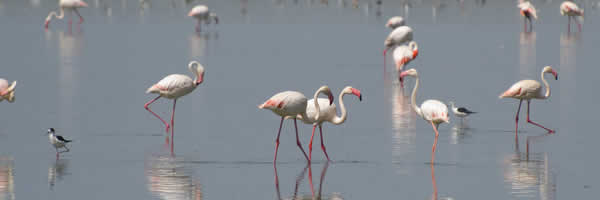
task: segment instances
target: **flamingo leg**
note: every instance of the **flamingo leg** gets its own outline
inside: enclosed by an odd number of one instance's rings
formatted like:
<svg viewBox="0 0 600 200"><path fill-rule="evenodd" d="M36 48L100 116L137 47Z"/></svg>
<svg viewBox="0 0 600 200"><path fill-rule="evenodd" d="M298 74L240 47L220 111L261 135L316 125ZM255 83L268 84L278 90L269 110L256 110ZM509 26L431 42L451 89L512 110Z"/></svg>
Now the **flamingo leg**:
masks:
<svg viewBox="0 0 600 200"><path fill-rule="evenodd" d="M515 118L515 138L517 138L518 130L518 126L519 114L522 102L522 99L521 101L520 99L519 104Z"/></svg>
<svg viewBox="0 0 600 200"><path fill-rule="evenodd" d="M279 129L276 140L276 149L274 159L274 164L276 163L277 157L278 149L280 142L279 143L280 133L282 128L283 120L284 122L284 117L282 117L281 120Z"/></svg>
<svg viewBox="0 0 600 200"><path fill-rule="evenodd" d="M530 106L530 101L527 101L527 122L542 128L546 130L550 133L554 133L556 131L546 128L543 126L530 120L529 116Z"/></svg>
<svg viewBox="0 0 600 200"><path fill-rule="evenodd" d="M198 20L195 28L196 32L199 32L197 33L201 32L201 22L202 21Z"/></svg>
<svg viewBox="0 0 600 200"><path fill-rule="evenodd" d="M312 159L312 147L314 135L316 128L317 124L314 124L313 126L311 138L309 145L309 161L313 160Z"/></svg>
<svg viewBox="0 0 600 200"><path fill-rule="evenodd" d="M529 32L533 31L532 30L532 22L531 18L528 18L529 22Z"/></svg>
<svg viewBox="0 0 600 200"><path fill-rule="evenodd" d="M175 111L176 103L177 99L174 99L173 103L173 107L171 119L171 142L173 142L174 138L174 121Z"/></svg>
<svg viewBox="0 0 600 200"><path fill-rule="evenodd" d="M307 160L310 162L310 159L309 158L302 147L301 143L299 139L299 137L297 125L297 119L294 119L294 124L296 132L297 145L300 149Z"/></svg>
<svg viewBox="0 0 600 200"><path fill-rule="evenodd" d="M319 125L320 135L321 143L321 147L328 161L330 161L330 160L325 147L324 144L322 129L322 127L323 126Z"/></svg>
<svg viewBox="0 0 600 200"><path fill-rule="evenodd" d="M79 10L75 8L74 11L79 17L80 19L79 24L83 23L84 19L83 18L78 11Z"/></svg>
<svg viewBox="0 0 600 200"><path fill-rule="evenodd" d="M437 144L437 142L439 134L437 129L437 125L432 122L431 123L433 128L435 132L435 138L434 143L432 147L431 166L432 165L433 167L435 155L435 151Z"/></svg>
<svg viewBox="0 0 600 200"><path fill-rule="evenodd" d="M570 32L570 26L571 20L571 16L568 16L568 32Z"/></svg>
<svg viewBox="0 0 600 200"><path fill-rule="evenodd" d="M150 103L151 105L152 103L160 98L160 96L159 96L154 99L148 102L144 105L144 108L150 112L162 122L166 127L166 131L168 134L170 127L170 125L158 115L152 111L149 107Z"/></svg>
<svg viewBox="0 0 600 200"><path fill-rule="evenodd" d="M315 195L313 183L312 171L312 167L310 165L309 167L308 176L309 180L309 184L311 191L311 193L314 200Z"/></svg>
<svg viewBox="0 0 600 200"><path fill-rule="evenodd" d="M277 170L275 162L273 166L274 167L275 179L275 184L277 195L277 199L280 200L281 200L281 197L279 183L278 173Z"/></svg>

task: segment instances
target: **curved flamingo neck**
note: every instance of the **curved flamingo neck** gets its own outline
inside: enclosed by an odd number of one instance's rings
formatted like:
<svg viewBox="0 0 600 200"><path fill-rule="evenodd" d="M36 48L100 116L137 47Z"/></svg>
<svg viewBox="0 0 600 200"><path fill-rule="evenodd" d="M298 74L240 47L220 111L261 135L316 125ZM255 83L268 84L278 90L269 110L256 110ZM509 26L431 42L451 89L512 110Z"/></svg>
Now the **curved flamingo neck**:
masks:
<svg viewBox="0 0 600 200"><path fill-rule="evenodd" d="M341 112L341 116L337 116L337 112L336 115L332 120L331 123L337 125L344 123L347 118L347 112L343 99L343 95L350 94L343 91L339 94L339 104Z"/></svg>
<svg viewBox="0 0 600 200"><path fill-rule="evenodd" d="M415 111L419 116L423 117L423 115L421 109L417 106L416 101L416 96L419 85L419 77L417 76L415 76L416 81L412 92L411 101L412 106Z"/></svg>
<svg viewBox="0 0 600 200"><path fill-rule="evenodd" d="M46 21L50 21L52 19L52 15L53 16L58 19L63 19L64 17L64 8L61 7L60 9L60 13L58 16L57 13L54 11L50 12L46 19Z"/></svg>
<svg viewBox="0 0 600 200"><path fill-rule="evenodd" d="M542 99L546 99L550 97L551 93L550 87L548 83L544 77L545 72L543 70L541 74L541 79L543 83L546 88L546 92L544 96L543 95Z"/></svg>

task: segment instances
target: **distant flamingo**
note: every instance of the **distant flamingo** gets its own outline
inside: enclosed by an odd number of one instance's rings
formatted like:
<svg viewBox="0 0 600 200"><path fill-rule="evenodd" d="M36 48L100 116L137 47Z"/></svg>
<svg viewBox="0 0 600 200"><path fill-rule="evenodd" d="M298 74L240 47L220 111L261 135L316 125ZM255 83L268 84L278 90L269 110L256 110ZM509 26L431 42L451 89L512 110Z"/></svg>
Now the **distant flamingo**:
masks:
<svg viewBox="0 0 600 200"><path fill-rule="evenodd" d="M393 53L393 57L395 62L398 73L399 75L402 71L404 66L405 65L409 63L417 57L418 53L418 46L416 42L414 41L410 41L408 45L403 45L396 47ZM401 82L401 87L403 87L403 78L399 78L400 84Z"/></svg>
<svg viewBox="0 0 600 200"><path fill-rule="evenodd" d="M165 77L157 83L153 85L147 89L146 93L155 93L160 95L144 105L144 108L150 112L160 120L161 120L166 127L167 135L169 131L169 128L174 126L174 119L176 103L177 99L190 93L200 84L203 82L204 72L204 68L201 64L196 61L191 61L188 66L189 70L194 74L194 80L187 75L177 74L172 74ZM150 104L162 97L172 99L173 99L173 106L171 120L171 125L170 125L158 115L152 111L149 107ZM173 130L171 130L171 140L173 140Z"/></svg>
<svg viewBox="0 0 600 200"><path fill-rule="evenodd" d="M309 158L302 147L298 134L297 121L297 115L301 115L303 118L307 118L307 99L302 93L294 91L285 91L276 94L270 98L262 104L257 107L260 109L268 109L272 111L277 115L281 116L280 124L276 140L276 150L274 158L274 163L276 162L279 144L279 140L282 126L284 119L289 118L293 118L296 134L297 145L300 149L304 155L306 159L310 162ZM333 97L330 90L328 86L322 86L316 91L314 95L314 99L317 99L320 93L324 93L328 95L330 102L330 104L333 103ZM315 101L314 105L318 111L320 110L319 106ZM320 120L319 113L317 113L315 118Z"/></svg>
<svg viewBox="0 0 600 200"><path fill-rule="evenodd" d="M196 31L200 33L200 27L203 20L206 24L210 24L210 20L214 20L216 25L217 24L219 23L219 19L215 13L209 11L208 7L204 5L198 5L194 7L193 7L188 14L188 16L193 17L197 19Z"/></svg>
<svg viewBox="0 0 600 200"><path fill-rule="evenodd" d="M84 20L83 18L78 11L78 8L87 7L88 7L87 3L81 0L60 0L59 3L60 10L60 14L59 15L54 11L50 12L45 21L45 28L47 29L51 20L53 16L57 18L58 19L63 19L64 17L64 10L70 10L72 14L72 12L74 12L78 15L80 19L79 23L81 24ZM69 24L73 23L72 22L72 16L69 20Z"/></svg>
<svg viewBox="0 0 600 200"><path fill-rule="evenodd" d="M383 52L384 62L384 71L385 69L386 59L385 61L387 51L392 48L398 45L400 45L406 42L413 40L413 29L407 26L401 26L396 28L387 36L387 37L384 42L384 44L385 48Z"/></svg>
<svg viewBox="0 0 600 200"><path fill-rule="evenodd" d="M444 123L449 123L448 109L446 105L440 101L436 100L427 100L422 103L420 109L416 104L416 93L418 89L419 83L419 77L416 69L410 69L401 73L400 77L411 76L417 79L412 93L411 100L411 105L417 114L427 121L430 122L435 132L435 138L434 143L432 148L431 165L433 165L435 155L435 151L439 134L438 131L439 124Z"/></svg>
<svg viewBox="0 0 600 200"><path fill-rule="evenodd" d="M584 20L584 10L580 8L574 3L571 1L564 1L560 6L560 12L562 16L568 15L568 29L570 32L570 28L571 18L575 18L575 16L579 16L580 21L576 21L578 20L575 20L578 26L578 29L581 33L581 23L579 22Z"/></svg>
<svg viewBox="0 0 600 200"><path fill-rule="evenodd" d="M529 22L530 32L532 29L532 18L536 19L537 21L537 13L535 7L528 1L521 0L519 1L520 3L516 6L519 8L520 12L521 15L524 16L524 28L526 31L526 27L527 21Z"/></svg>
<svg viewBox="0 0 600 200"><path fill-rule="evenodd" d="M16 94L14 94L17 81L14 81L9 85L7 80L0 78L0 102L4 100L8 100L7 101L12 103L14 101L15 95Z"/></svg>
<svg viewBox="0 0 600 200"><path fill-rule="evenodd" d="M386 27L393 29L398 28L396 27L404 26L405 24L405 20L400 16L394 16L389 19L386 24Z"/></svg>
<svg viewBox="0 0 600 200"><path fill-rule="evenodd" d="M541 75L541 79L544 84L546 91L544 95L542 93L542 89L541 85L538 81L532 80L522 80L514 84L507 90L498 97L501 98L512 98L519 99L519 105L515 119L515 138L517 136L519 113L521 106L522 100L527 100L527 122L533 124L546 130L550 133L554 133L554 130L549 129L534 122L530 120L529 116L530 104L531 99L548 99L551 93L549 85L544 76L545 73L552 73L556 80L558 80L558 75L556 71L549 66L543 68Z"/></svg>
<svg viewBox="0 0 600 200"><path fill-rule="evenodd" d="M322 127L323 122L329 122L335 125L339 125L345 122L347 118L347 111L343 101L343 96L347 94L352 94L358 97L360 102L362 100L362 96L360 91L350 86L346 86L340 93L338 99L340 106L341 112L341 116L337 116L336 104L331 104L329 103L334 100L332 96L330 99L320 98L316 99L320 108L315 107L315 98L308 100L306 112L307 117L306 118L301 115L296 116L306 124L313 124L312 136L309 145L309 160L313 159L312 158L312 147L315 130L317 125L319 126L321 142L321 147L328 161L330 160L326 151L323 138ZM317 110L320 110L319 114L317 114Z"/></svg>

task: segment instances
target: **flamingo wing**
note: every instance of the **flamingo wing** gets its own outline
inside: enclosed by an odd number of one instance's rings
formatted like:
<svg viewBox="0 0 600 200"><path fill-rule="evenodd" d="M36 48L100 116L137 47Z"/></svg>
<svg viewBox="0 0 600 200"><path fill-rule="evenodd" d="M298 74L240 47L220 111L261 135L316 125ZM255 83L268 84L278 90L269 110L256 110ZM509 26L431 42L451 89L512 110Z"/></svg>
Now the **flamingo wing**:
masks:
<svg viewBox="0 0 600 200"><path fill-rule="evenodd" d="M195 87L193 80L189 76L180 74L173 74L167 76L152 86L147 90L147 93L158 93L166 97L171 98L175 98L186 94L192 91Z"/></svg>
<svg viewBox="0 0 600 200"><path fill-rule="evenodd" d="M538 81L532 80L522 80L514 84L499 97L502 98L508 97L522 99L539 97L541 94L541 85Z"/></svg>
<svg viewBox="0 0 600 200"><path fill-rule="evenodd" d="M306 112L307 106L307 98L301 93L294 91L285 91L276 94L259 106L260 109L269 109L281 116L295 116L302 113Z"/></svg>

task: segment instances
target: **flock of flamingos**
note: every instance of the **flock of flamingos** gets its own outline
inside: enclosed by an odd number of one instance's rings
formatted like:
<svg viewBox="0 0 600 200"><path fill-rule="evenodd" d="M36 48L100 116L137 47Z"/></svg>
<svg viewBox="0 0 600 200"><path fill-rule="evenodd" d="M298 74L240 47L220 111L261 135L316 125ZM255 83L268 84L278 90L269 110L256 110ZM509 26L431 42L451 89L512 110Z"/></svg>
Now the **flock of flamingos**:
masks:
<svg viewBox="0 0 600 200"><path fill-rule="evenodd" d="M357 96L359 100L363 100L360 90L349 86L344 88L338 96L342 116L338 116L333 94L330 88L322 85L314 94L313 99L309 99L301 93L296 91L286 91L275 94L257 108L270 110L281 118L276 140L274 163L276 162L280 135L284 119L293 119L296 133L297 144L307 160L311 161L313 139L316 127L319 126L321 141L321 147L325 155L329 159L323 140L322 123L327 122L337 125L343 123L347 118L348 114L343 102L343 96L349 94ZM388 50L393 49L393 57L398 73L399 81L402 87L406 77L415 78L415 83L411 97L411 105L414 111L425 120L431 124L435 134L435 139L432 147L431 164L433 164L438 136L438 126L443 123L449 123L448 106L441 101L432 99L424 101L419 108L416 102L416 96L419 85L419 75L416 69L403 70L404 66L408 64L418 56L418 47L417 42L413 41L413 28L406 26L403 17L391 17L385 26L394 29L384 41L385 48L383 52L385 68L385 56ZM191 61L188 67L193 74L193 78L185 75L173 74L167 76L147 89L147 93L159 94L158 96L146 103L144 107L165 125L167 134L171 131L171 139L173 135L174 115L177 99L190 93L203 82L204 68L199 62ZM515 136L517 136L519 113L523 100L527 100L527 122L545 129L550 133L554 133L554 131L530 120L530 103L532 99L546 99L550 97L550 86L543 76L547 73L552 74L557 81L558 74L551 66L547 66L542 69L540 76L546 92L542 92L542 86L538 80L520 80L499 96L501 98L512 98L520 100L515 119ZM46 29L53 18L63 19L66 11L74 12L80 19L79 23L83 23L83 18L77 10L88 5L81 0L59 0L60 13L50 12L44 23ZM196 31L200 31L200 27L203 22L209 24L213 19L215 23L219 22L217 15L203 5L198 5L191 10L188 15L197 19ZM149 106L161 97L173 100L173 108L170 123L163 119L151 110ZM570 29L571 18L574 18L580 31L584 11L571 1L564 1L560 6L560 14L568 16ZM307 124L313 124L313 129L309 146L309 155L305 152L299 139L297 125L297 119ZM536 8L528 1L519 0L518 8L525 21L524 25L528 23L531 30L532 19L537 19ZM6 100L10 102L14 102L16 81L9 84L7 80L0 78L0 101ZM60 148L66 148L65 144L71 141L54 134L54 129L50 128L48 132L51 144L56 148L58 157ZM465 117L474 112L464 108L456 108L452 102L452 112L459 117ZM318 98L320 94L325 94L328 98ZM70 17L69 24L73 23Z"/></svg>

